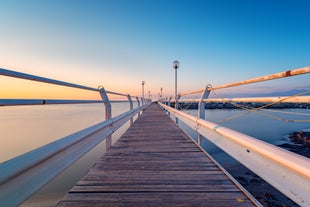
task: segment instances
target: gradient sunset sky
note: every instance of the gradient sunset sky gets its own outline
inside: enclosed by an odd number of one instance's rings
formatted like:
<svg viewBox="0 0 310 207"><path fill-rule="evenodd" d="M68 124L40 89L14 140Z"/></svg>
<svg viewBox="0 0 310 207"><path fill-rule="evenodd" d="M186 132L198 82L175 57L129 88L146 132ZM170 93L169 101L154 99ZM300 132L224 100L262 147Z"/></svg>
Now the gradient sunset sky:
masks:
<svg viewBox="0 0 310 207"><path fill-rule="evenodd" d="M155 99L162 86L164 96L173 95L174 85L174 70L171 63L175 60L180 60L180 67L178 71L179 91L186 92L203 88L206 84L219 85L292 69L310 66L310 1L306 0L178 0L21 0L0 0L0 68L13 70L94 87L101 85L108 90L135 95L141 95L141 80L146 81L145 92L151 91ZM47 93L44 84L29 84L29 81L19 81L0 76L1 98L19 98L37 91L36 97L43 96ZM309 88L309 75L294 77L283 80L246 87L252 92ZM55 88L53 93L64 92L63 88ZM239 92L246 89L235 89Z"/></svg>

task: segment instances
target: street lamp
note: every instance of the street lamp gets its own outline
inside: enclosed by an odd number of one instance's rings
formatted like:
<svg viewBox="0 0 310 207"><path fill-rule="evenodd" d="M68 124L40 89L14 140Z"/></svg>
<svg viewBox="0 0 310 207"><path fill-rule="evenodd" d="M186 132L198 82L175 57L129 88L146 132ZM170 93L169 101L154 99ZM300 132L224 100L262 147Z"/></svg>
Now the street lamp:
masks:
<svg viewBox="0 0 310 207"><path fill-rule="evenodd" d="M160 94L160 98L162 98L162 94L163 88L160 88L161 93Z"/></svg>
<svg viewBox="0 0 310 207"><path fill-rule="evenodd" d="M145 81L142 81L142 97L144 100L144 89Z"/></svg>
<svg viewBox="0 0 310 207"><path fill-rule="evenodd" d="M179 108L177 106L177 69L178 69L180 64L179 61L177 61L177 60L173 62L173 67L175 70L175 109Z"/></svg>

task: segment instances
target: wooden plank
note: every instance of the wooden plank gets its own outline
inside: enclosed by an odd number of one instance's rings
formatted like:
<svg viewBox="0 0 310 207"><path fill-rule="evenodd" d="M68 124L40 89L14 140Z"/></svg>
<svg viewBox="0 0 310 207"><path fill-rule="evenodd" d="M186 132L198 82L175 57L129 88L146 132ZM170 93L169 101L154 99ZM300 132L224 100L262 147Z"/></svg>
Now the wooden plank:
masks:
<svg viewBox="0 0 310 207"><path fill-rule="evenodd" d="M58 205L61 206L252 206L254 205L247 197L187 136L159 107L157 104L152 104L142 115L123 135L93 167L68 193Z"/></svg>
<svg viewBox="0 0 310 207"><path fill-rule="evenodd" d="M68 206L73 206L72 204L79 207L84 206L149 206L177 206L181 207L184 206L207 206L212 207L227 206L238 207L249 206L252 204L242 194L234 192L235 193L227 193L227 194L211 192L212 193L199 193L201 192L194 193L178 192L180 193L168 192L160 193L156 192L154 193L150 192L150 193L144 192L146 193L123 193L119 194L113 193L108 193L103 196L107 198L102 201L102 194L96 193L84 194L81 196L74 194L69 194L65 197L63 202L59 206L63 207Z"/></svg>

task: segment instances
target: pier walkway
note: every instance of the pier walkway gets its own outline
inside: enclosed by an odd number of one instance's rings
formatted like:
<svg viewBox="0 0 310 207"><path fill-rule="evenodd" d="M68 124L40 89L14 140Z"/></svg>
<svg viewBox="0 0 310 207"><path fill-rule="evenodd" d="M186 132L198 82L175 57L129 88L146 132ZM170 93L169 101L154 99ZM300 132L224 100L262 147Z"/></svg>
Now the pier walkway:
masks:
<svg viewBox="0 0 310 207"><path fill-rule="evenodd" d="M211 161L208 157L165 113L158 104L152 103L141 116L105 154L73 188L69 191L58 205L59 207L72 206L184 206L255 206L250 200L221 170L216 164Z"/></svg>

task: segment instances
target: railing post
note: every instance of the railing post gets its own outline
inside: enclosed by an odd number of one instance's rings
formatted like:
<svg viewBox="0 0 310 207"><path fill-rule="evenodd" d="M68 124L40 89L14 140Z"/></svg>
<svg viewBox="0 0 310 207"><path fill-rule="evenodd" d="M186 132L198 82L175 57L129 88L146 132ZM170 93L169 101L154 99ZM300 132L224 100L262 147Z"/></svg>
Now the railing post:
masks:
<svg viewBox="0 0 310 207"><path fill-rule="evenodd" d="M100 86L99 89L100 95L105 105L105 120L107 120L111 119L112 115L112 111L111 104L108 97L106 92L104 88L105 87ZM106 150L107 150L111 147L112 143L112 137L111 135L106 138Z"/></svg>
<svg viewBox="0 0 310 207"><path fill-rule="evenodd" d="M129 101L130 105L130 110L134 109L133 108L133 103L130 95L128 93L127 97ZM133 118L131 118L130 121L130 127L133 123Z"/></svg>
<svg viewBox="0 0 310 207"><path fill-rule="evenodd" d="M175 101L175 109L178 110L179 109L178 102L179 98L180 100L180 95L178 94ZM176 124L179 124L179 120L175 115L175 120Z"/></svg>
<svg viewBox="0 0 310 207"><path fill-rule="evenodd" d="M168 102L168 106L171 106L171 101L172 97L169 97Z"/></svg>
<svg viewBox="0 0 310 207"><path fill-rule="evenodd" d="M138 103L138 107L140 107L140 102L138 97L136 97L137 103ZM140 110L138 113L138 117L140 117Z"/></svg>
<svg viewBox="0 0 310 207"><path fill-rule="evenodd" d="M198 106L198 118L201 119L205 119L205 102L202 100L208 98L210 93L209 88L211 88L211 85L208 84L205 88L201 96ZM197 141L199 146L201 143L201 136L198 132L198 139Z"/></svg>

